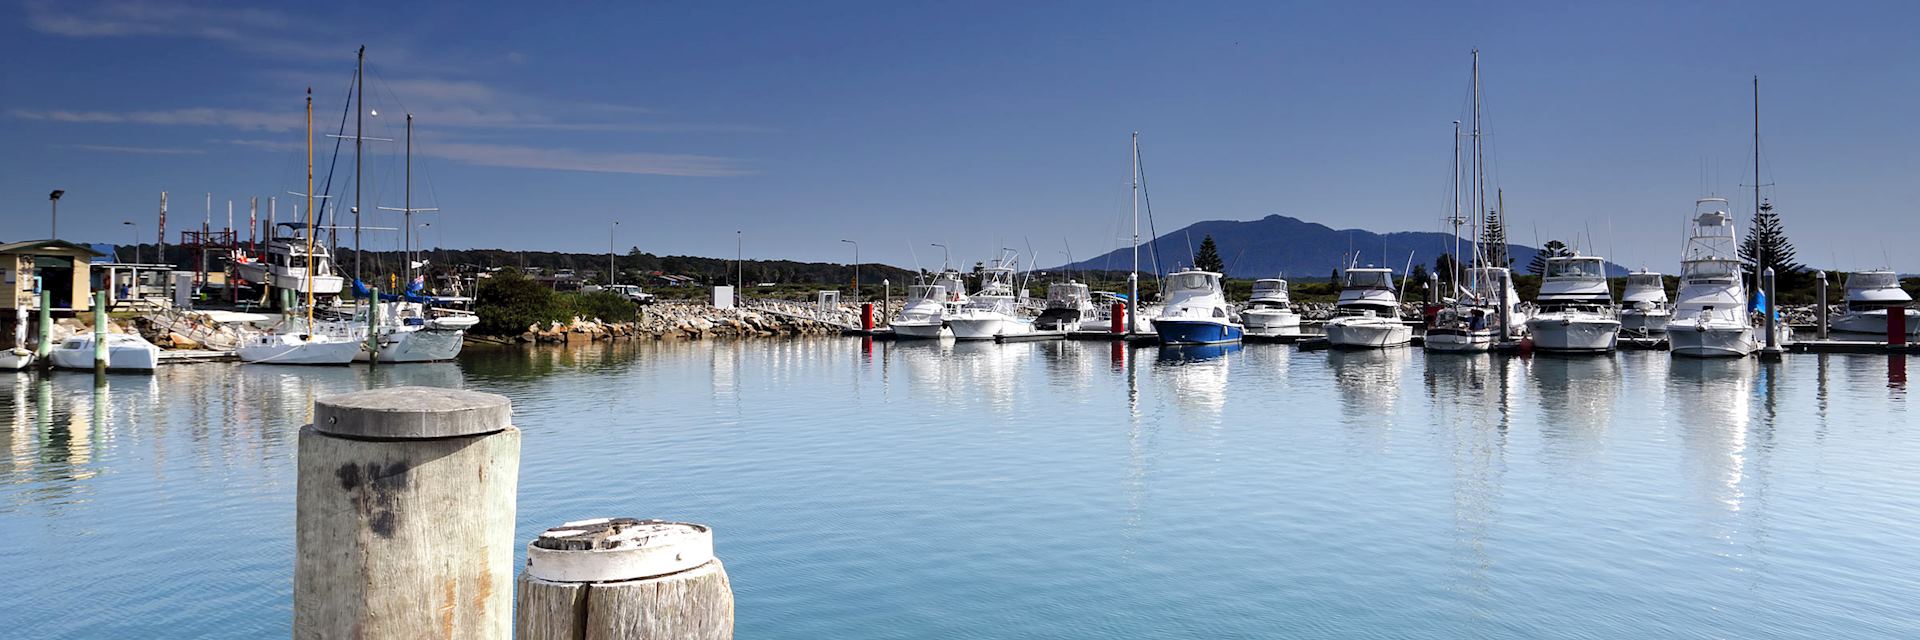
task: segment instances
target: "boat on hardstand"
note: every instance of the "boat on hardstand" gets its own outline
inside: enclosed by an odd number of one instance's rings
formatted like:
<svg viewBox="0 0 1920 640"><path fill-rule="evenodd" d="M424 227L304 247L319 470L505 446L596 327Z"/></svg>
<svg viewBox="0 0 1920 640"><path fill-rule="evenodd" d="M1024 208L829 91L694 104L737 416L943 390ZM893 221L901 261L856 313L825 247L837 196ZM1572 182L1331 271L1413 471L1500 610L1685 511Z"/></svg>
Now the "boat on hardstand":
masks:
<svg viewBox="0 0 1920 640"><path fill-rule="evenodd" d="M1622 308L1620 312L1621 330L1624 334L1640 337L1649 337L1665 333L1672 316L1672 307L1664 285L1663 274L1643 270L1628 274L1621 302Z"/></svg>
<svg viewBox="0 0 1920 640"><path fill-rule="evenodd" d="M946 286L934 284L916 284L909 286L905 303L895 317L889 320L889 325L897 338L939 338L943 330L947 295Z"/></svg>
<svg viewBox="0 0 1920 640"><path fill-rule="evenodd" d="M344 279L334 273L332 254L325 245L313 242L311 224L288 222L273 226L274 237L268 240L258 256L238 256L233 265L242 279L274 288L291 290L302 296L309 292L317 296L332 298L343 291ZM309 217L313 214L309 206Z"/></svg>
<svg viewBox="0 0 1920 640"><path fill-rule="evenodd" d="M1546 259L1544 274L1536 303L1540 310L1526 322L1534 349L1552 352L1585 353L1605 353L1615 350L1621 325L1605 274L1605 260L1596 256L1559 256Z"/></svg>
<svg viewBox="0 0 1920 640"><path fill-rule="evenodd" d="M118 333L106 334L107 368L108 372L151 372L156 368L159 357L159 348L138 335ZM95 361L95 334L87 333L68 338L53 347L48 357L55 367L71 369L93 369Z"/></svg>
<svg viewBox="0 0 1920 640"><path fill-rule="evenodd" d="M946 323L956 340L989 340L1002 336L1030 335L1034 330L1033 320L1021 317L1014 285L1016 270L1003 262L995 266L983 269L981 273L982 282L981 287L958 312L947 317Z"/></svg>
<svg viewBox="0 0 1920 640"><path fill-rule="evenodd" d="M1265 336L1299 334L1301 318L1291 306L1288 282L1284 278L1258 279L1253 284L1250 300L1240 314L1246 333Z"/></svg>
<svg viewBox="0 0 1920 640"><path fill-rule="evenodd" d="M1382 348L1404 346L1411 342L1412 328L1399 320L1399 298L1393 280L1393 270L1386 268L1349 268L1336 305L1335 316L1325 323L1324 328L1330 346L1346 348Z"/></svg>
<svg viewBox="0 0 1920 640"><path fill-rule="evenodd" d="M1171 345L1216 344L1237 342L1243 339L1244 327L1232 318L1221 284L1221 273L1189 269L1168 275L1161 311L1152 322L1161 343Z"/></svg>
<svg viewBox="0 0 1920 640"><path fill-rule="evenodd" d="M1691 231L1681 263L1680 283L1667 333L1671 352L1677 356L1718 357L1740 357L1749 355L1760 348L1747 309L1748 298L1741 283L1742 265L1737 253L1737 240L1731 215L1726 211L1727 200L1723 198L1703 198L1696 201L1696 213L1690 223Z"/></svg>
<svg viewBox="0 0 1920 640"><path fill-rule="evenodd" d="M1889 309L1906 307L1914 300L1901 286L1896 273L1887 269L1852 273L1845 280L1846 289L1843 311L1831 321L1831 328L1835 331L1881 335L1887 335ZM1904 315L1904 332L1909 335L1920 334L1920 314L1906 308Z"/></svg>
<svg viewBox="0 0 1920 640"><path fill-rule="evenodd" d="M1431 352L1451 352L1472 353L1489 351L1498 343L1515 337L1525 331L1508 331L1507 327L1524 328L1527 315L1511 282L1510 272L1506 267L1481 267L1470 268L1457 300L1439 310L1428 326L1423 343L1424 349Z"/></svg>

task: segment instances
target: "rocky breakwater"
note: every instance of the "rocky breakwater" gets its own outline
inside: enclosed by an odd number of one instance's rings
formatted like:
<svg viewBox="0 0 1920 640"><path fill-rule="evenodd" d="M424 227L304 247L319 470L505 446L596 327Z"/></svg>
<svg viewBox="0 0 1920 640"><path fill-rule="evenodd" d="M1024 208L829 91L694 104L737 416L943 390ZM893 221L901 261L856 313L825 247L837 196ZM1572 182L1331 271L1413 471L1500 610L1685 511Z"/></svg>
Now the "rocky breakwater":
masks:
<svg viewBox="0 0 1920 640"><path fill-rule="evenodd" d="M830 324L746 309L721 309L706 305L683 303L660 303L643 308L640 319L632 322L606 322L589 318L576 318L571 321L532 325L518 336L469 336L472 340L496 343L555 343L625 339L694 340L713 338L818 335L835 335L840 329Z"/></svg>

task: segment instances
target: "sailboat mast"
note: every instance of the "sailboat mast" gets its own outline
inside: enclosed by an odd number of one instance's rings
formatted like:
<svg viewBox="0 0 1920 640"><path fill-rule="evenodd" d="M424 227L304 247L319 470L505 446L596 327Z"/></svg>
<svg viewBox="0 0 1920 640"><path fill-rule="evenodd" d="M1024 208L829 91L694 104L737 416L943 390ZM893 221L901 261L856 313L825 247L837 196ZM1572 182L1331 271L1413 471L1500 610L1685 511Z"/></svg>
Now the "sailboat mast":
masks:
<svg viewBox="0 0 1920 640"><path fill-rule="evenodd" d="M1483 135L1481 119L1481 97L1479 63L1479 53L1477 48L1472 50L1472 92L1473 96L1472 111L1473 128L1472 137L1472 162L1475 179L1473 202L1474 206L1475 264L1478 264L1486 249L1480 245L1484 240L1484 223L1486 211L1483 146Z"/></svg>
<svg viewBox="0 0 1920 640"><path fill-rule="evenodd" d="M413 279L413 262L411 236L413 210L411 206L411 134L413 117L409 112L406 116L406 144L404 204L405 210L404 214L405 228L403 232L403 253L406 263L405 267L406 281L409 287Z"/></svg>
<svg viewBox="0 0 1920 640"><path fill-rule="evenodd" d="M1130 287L1128 317L1128 334L1137 332L1137 319L1139 292L1138 282L1139 260L1139 230L1138 226L1140 201L1139 186L1140 169L1139 164L1138 131L1134 131L1131 137L1131 146L1133 167L1131 177L1133 205L1132 226L1132 270L1129 277Z"/></svg>
<svg viewBox="0 0 1920 640"><path fill-rule="evenodd" d="M1761 210L1760 125L1758 79L1757 74L1753 79L1753 129L1754 175L1753 185L1754 193L1754 221L1758 223ZM1763 255L1766 250L1764 243L1756 242L1755 265L1753 271L1753 291L1757 292L1761 290L1761 273L1767 261L1767 257ZM1753 233L1755 229L1749 228L1748 233Z"/></svg>
<svg viewBox="0 0 1920 640"><path fill-rule="evenodd" d="M356 128L354 141L355 155L355 194L353 211L354 219L354 276L356 283L361 282L361 195L362 179L361 156L363 143L364 97L364 56L365 48L363 44L358 51L355 84L355 120Z"/></svg>
<svg viewBox="0 0 1920 640"><path fill-rule="evenodd" d="M1458 288L1459 272L1459 257L1461 245L1460 228L1462 221L1460 215L1459 189L1460 153L1460 128L1461 122L1456 120L1453 124L1453 131L1452 142L1453 147L1451 180L1452 194L1452 215L1450 219L1453 229L1455 245L1453 253L1449 261L1451 266L1450 283L1453 287Z"/></svg>
<svg viewBox="0 0 1920 640"><path fill-rule="evenodd" d="M312 92L309 86L306 105L307 183L305 191L307 216L306 220L307 230L306 264L303 275L303 287L306 292L306 316L307 322L306 331L311 332L313 324L314 288L312 283L313 273L314 232L313 213L313 156L312 103Z"/></svg>

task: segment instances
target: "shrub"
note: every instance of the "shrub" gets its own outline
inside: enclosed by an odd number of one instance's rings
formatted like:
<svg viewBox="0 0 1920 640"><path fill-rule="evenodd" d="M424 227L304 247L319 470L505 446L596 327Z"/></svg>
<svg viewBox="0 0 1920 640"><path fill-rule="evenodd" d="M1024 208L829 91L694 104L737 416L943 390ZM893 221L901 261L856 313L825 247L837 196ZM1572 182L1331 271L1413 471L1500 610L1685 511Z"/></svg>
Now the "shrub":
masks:
<svg viewBox="0 0 1920 640"><path fill-rule="evenodd" d="M515 271L502 270L492 277L481 281L475 296L475 311L481 319L474 332L486 335L519 335L531 325L566 320L569 315L551 290Z"/></svg>
<svg viewBox="0 0 1920 640"><path fill-rule="evenodd" d="M563 302L568 314L588 319L598 319L605 322L631 322L638 319L638 306L623 295L609 291L598 291L590 293L562 294L558 296Z"/></svg>

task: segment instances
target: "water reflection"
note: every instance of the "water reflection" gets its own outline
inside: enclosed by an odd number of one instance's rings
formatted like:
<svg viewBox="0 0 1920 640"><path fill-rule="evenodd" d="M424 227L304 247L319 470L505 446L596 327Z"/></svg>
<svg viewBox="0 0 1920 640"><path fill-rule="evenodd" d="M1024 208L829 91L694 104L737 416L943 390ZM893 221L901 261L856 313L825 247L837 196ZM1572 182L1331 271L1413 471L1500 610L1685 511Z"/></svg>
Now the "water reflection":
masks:
<svg viewBox="0 0 1920 640"><path fill-rule="evenodd" d="M1746 495L1742 485L1748 470L1748 445L1752 414L1753 385L1758 366L1752 359L1686 359L1675 359L1670 369L1668 391L1681 444L1688 462L1687 471L1693 482L1697 495L1707 503L1730 512L1738 512Z"/></svg>
<svg viewBox="0 0 1920 640"><path fill-rule="evenodd" d="M1340 396L1344 413L1350 425L1393 417L1396 413L1402 375L1412 361L1412 349L1404 348L1357 350L1331 350L1327 352L1327 360Z"/></svg>
<svg viewBox="0 0 1920 640"><path fill-rule="evenodd" d="M1527 366L1545 418L1539 427L1547 446L1561 448L1563 454L1576 458L1584 458L1604 442L1605 433L1613 418L1614 406L1620 390L1623 373L1619 359L1613 356L1545 355L1533 356Z"/></svg>
<svg viewBox="0 0 1920 640"><path fill-rule="evenodd" d="M1435 427L1446 446L1451 479L1455 571L1461 573L1462 589L1484 595L1492 590L1490 579L1495 564L1487 548L1489 532L1498 524L1510 426L1519 367L1511 358L1489 354L1450 354L1446 357L1424 358L1423 379L1434 414Z"/></svg>
<svg viewBox="0 0 1920 640"><path fill-rule="evenodd" d="M1189 410L1183 413L1185 417L1202 419L1188 424L1192 426L1216 427L1226 404L1229 368L1231 362L1242 346L1235 344L1166 346L1159 348L1153 374L1165 383L1166 390L1174 405Z"/></svg>

